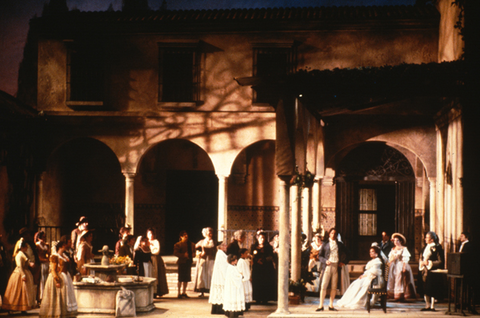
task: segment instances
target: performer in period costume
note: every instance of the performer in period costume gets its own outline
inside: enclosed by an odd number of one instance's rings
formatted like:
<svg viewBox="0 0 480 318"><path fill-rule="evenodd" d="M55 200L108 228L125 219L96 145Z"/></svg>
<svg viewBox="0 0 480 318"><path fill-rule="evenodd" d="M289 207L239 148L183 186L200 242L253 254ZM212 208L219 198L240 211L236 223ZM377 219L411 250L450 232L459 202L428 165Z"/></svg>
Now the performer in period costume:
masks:
<svg viewBox="0 0 480 318"><path fill-rule="evenodd" d="M226 251L227 245L224 243L218 243L217 249L211 283L208 303L212 304L211 315L220 314L224 315L223 304L223 297L225 281L226 273L228 264Z"/></svg>
<svg viewBox="0 0 480 318"><path fill-rule="evenodd" d="M260 232L257 236L258 242L253 244L250 252L253 257L252 266L252 278L253 300L259 303L264 304L268 302L277 300L277 272L274 266L274 255L272 246L268 242L265 232Z"/></svg>
<svg viewBox="0 0 480 318"><path fill-rule="evenodd" d="M154 277L152 259L152 254L150 248L149 241L147 237L139 236L135 244L134 259L134 263L137 267L138 272L140 276L149 277Z"/></svg>
<svg viewBox="0 0 480 318"><path fill-rule="evenodd" d="M249 309L253 300L252 292L251 273L251 264L250 253L245 247L240 250L241 257L237 263L237 267L239 271L243 277L242 281L243 281L245 296L245 305L246 309L245 310Z"/></svg>
<svg viewBox="0 0 480 318"><path fill-rule="evenodd" d="M243 278L236 265L238 261L236 255L230 254L227 257L228 264L226 273L223 300L223 308L225 312L225 316L232 318L236 318L243 314L243 311L245 311L245 296L244 287L242 279Z"/></svg>
<svg viewBox="0 0 480 318"><path fill-rule="evenodd" d="M336 311L333 304L335 298L338 280L338 269L348 264L349 259L348 252L343 244L337 240L337 232L335 228L331 228L328 234L328 241L324 243L320 252L319 253L319 261L326 265L321 285L319 306L315 311L323 311L324 309L323 305L327 290L328 285L331 284L330 300L329 311Z"/></svg>
<svg viewBox="0 0 480 318"><path fill-rule="evenodd" d="M80 238L83 232L84 233L87 229L88 231L88 221L87 217L83 216L82 216L76 224L77 228L72 231L71 234L71 247L73 251L74 255L75 258L77 254L77 250L80 243ZM77 261L77 259L74 260Z"/></svg>
<svg viewBox="0 0 480 318"><path fill-rule="evenodd" d="M435 299L443 298L442 297L445 291L445 287L443 283L443 278L441 274L433 272L432 271L436 269L444 269L444 252L442 247L439 243L438 237L435 232L430 231L425 236L425 241L426 245L420 256L418 279L419 285L419 294L424 295L425 303L425 307L421 311L435 311Z"/></svg>
<svg viewBox="0 0 480 318"><path fill-rule="evenodd" d="M169 290L168 289L165 264L162 257L160 255L160 242L156 238L156 232L154 228L148 228L147 231L147 236L152 256L151 256L153 271L153 277L157 279L156 285L155 296L158 298L164 295L168 294Z"/></svg>
<svg viewBox="0 0 480 318"><path fill-rule="evenodd" d="M209 292L211 280L212 276L216 250L215 243L212 238L213 236L213 229L209 227L202 229L202 233L205 239L200 240L195 246L198 252L198 259L196 267L196 272L195 285L194 290L201 293L198 297L203 297L205 292Z"/></svg>
<svg viewBox="0 0 480 318"><path fill-rule="evenodd" d="M45 286L45 284L49 274L49 264L50 246L45 242L46 236L44 231L40 231L35 234L34 239L40 264L40 278L38 294L38 299L41 301L43 298L43 293Z"/></svg>
<svg viewBox="0 0 480 318"><path fill-rule="evenodd" d="M24 227L19 230L20 238L16 243L14 250L12 259L14 260L17 254L20 250L20 246L21 242L27 242L27 249L25 253L28 259L28 263L29 265L26 269L30 271L33 277L33 282L35 293L35 298L37 302L38 298L38 288L40 284L40 261L38 255L36 246L34 240L34 236L31 230L25 227Z"/></svg>
<svg viewBox="0 0 480 318"><path fill-rule="evenodd" d="M343 308L355 309L364 308L368 299L367 291L371 284L373 279L378 278L377 283L379 286L383 285L384 280L382 275L385 265L382 257L380 255L380 249L376 246L372 246L370 249L370 254L371 260L367 264L365 268L365 272L356 280L350 285L342 297L337 303L337 306ZM376 302L374 298L373 303Z"/></svg>
<svg viewBox="0 0 480 318"><path fill-rule="evenodd" d="M323 244L322 243L322 237L320 233L316 233L312 240L309 259L308 267L308 271L313 273L314 279L311 284L306 284L307 291L312 292L319 292L324 270L324 264L320 262L318 256Z"/></svg>
<svg viewBox="0 0 480 318"><path fill-rule="evenodd" d="M80 242L78 246L76 255L77 263L77 268L78 272L82 275L86 275L93 274L91 270L87 269L84 265L89 264L94 262L93 246L92 245L93 238L93 234L92 230L84 230L80 236Z"/></svg>
<svg viewBox="0 0 480 318"><path fill-rule="evenodd" d="M406 243L406 239L401 233L394 233L392 236L394 247L392 248L388 257L389 267L389 274L387 290L389 298L393 298L397 301L403 301L409 298L416 298L416 293L412 269L408 263L410 259L411 255L405 245Z"/></svg>
<svg viewBox="0 0 480 318"><path fill-rule="evenodd" d="M129 227L131 226L126 225L125 227L121 227L119 231L119 239L116 243L115 248L115 255L119 255L120 248L124 245L125 245L125 240L128 235L130 235L131 228Z"/></svg>
<svg viewBox="0 0 480 318"><path fill-rule="evenodd" d="M67 236L63 236L61 240L56 245L56 253L50 256L50 273L47 279L45 287L44 298L41 305L39 314L40 318L67 317L76 316L78 307L76 301L72 281L68 269L69 260L65 252L68 246Z"/></svg>
<svg viewBox="0 0 480 318"><path fill-rule="evenodd" d="M243 243L244 243L246 239L246 235L245 231L241 230L238 230L234 232L234 233L232 242L227 246L226 252L228 256L230 254L237 255L237 258L240 257L239 250L243 247Z"/></svg>
<svg viewBox="0 0 480 318"><path fill-rule="evenodd" d="M15 311L20 311L24 312L31 309L35 308L36 304L35 295L36 297L36 291L33 282L33 278L32 274L28 268L32 266L32 262L27 256L28 245L26 241L19 242L19 250L15 257L15 261L16 267L10 276L3 300L2 309L7 310L10 312Z"/></svg>
<svg viewBox="0 0 480 318"><path fill-rule="evenodd" d="M386 258L388 259L388 257L392 248L394 247L394 245L386 231L382 232L382 238L379 244L381 251L385 257Z"/></svg>
<svg viewBox="0 0 480 318"><path fill-rule="evenodd" d="M177 262L178 266L178 298L190 298L186 293L187 284L191 281L191 268L195 251L195 244L190 241L188 237L188 233L184 230L179 233L180 239L181 240L174 245L174 255L178 258ZM183 290L183 293L180 291Z"/></svg>

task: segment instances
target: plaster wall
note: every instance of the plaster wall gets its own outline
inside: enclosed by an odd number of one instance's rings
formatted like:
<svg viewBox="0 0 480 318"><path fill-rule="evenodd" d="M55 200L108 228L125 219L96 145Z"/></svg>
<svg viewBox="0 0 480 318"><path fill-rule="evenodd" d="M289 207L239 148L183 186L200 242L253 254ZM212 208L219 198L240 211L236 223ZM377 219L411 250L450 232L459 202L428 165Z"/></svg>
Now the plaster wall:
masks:
<svg viewBox="0 0 480 318"><path fill-rule="evenodd" d="M103 108L118 111L158 111L172 106L158 102L158 43L202 43L203 60L201 70L201 102L189 110L196 111L265 111L264 107L252 107L251 99L252 93L250 87L240 87L233 78L252 76L253 59L252 54L252 46L261 43L296 45L298 53L298 69L325 69L393 65L404 63L427 63L437 60L438 38L437 31L433 28L404 28L397 30L379 25L367 27L354 30L352 26L339 30L278 31L262 32L224 32L214 31L207 33L197 32L185 33L118 35L110 36L102 42L105 58L105 96ZM67 44L61 40L40 40L38 61L38 110L72 111L66 104L66 76Z"/></svg>

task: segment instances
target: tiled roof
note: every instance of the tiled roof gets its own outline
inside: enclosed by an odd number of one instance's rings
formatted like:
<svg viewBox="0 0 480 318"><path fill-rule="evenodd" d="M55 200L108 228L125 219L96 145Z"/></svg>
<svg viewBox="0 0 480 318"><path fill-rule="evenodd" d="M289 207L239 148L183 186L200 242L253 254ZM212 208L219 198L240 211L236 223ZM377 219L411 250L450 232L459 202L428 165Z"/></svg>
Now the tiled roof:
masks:
<svg viewBox="0 0 480 318"><path fill-rule="evenodd" d="M233 21L296 21L335 20L339 21L343 20L347 21L352 20L367 20L426 19L437 18L439 14L435 7L430 5L426 6L403 6L371 6L349 7L345 6L337 7L318 7L243 9L205 10L148 11L139 13L115 12L87 12L71 11L70 14L101 21L135 22L174 21L184 22Z"/></svg>

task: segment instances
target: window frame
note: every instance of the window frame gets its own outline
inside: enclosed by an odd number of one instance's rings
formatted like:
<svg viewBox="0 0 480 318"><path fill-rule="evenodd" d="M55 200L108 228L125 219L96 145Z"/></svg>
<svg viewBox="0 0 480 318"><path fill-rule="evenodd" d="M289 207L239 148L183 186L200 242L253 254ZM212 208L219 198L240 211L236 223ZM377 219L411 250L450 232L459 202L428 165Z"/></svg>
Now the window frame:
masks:
<svg viewBox="0 0 480 318"><path fill-rule="evenodd" d="M82 106L103 106L106 92L105 83L105 60L103 47L97 42L87 42L71 40L64 40L66 47L66 105L74 109L78 107L83 110ZM72 82L75 82L72 78L72 56L75 51L84 53L88 51L87 57L90 62L94 62L94 66L90 67L89 70L96 74L92 75L98 80L98 98L93 99L88 97L84 98L72 98L72 95L81 95L81 93L76 92L72 94L72 91L81 89L88 90L88 87L80 85L79 87L72 87ZM91 82L84 79L86 78L81 78L79 82L86 82L90 83Z"/></svg>
<svg viewBox="0 0 480 318"><path fill-rule="evenodd" d="M284 51L287 55L286 59L287 59L285 75L291 74L296 72L297 68L298 59L297 46L294 42L274 42L270 43L252 43L252 77L263 77L258 75L258 54L268 54L269 50L271 53L269 54L274 54L274 50L279 52ZM252 101L253 105L260 106L270 106L270 103L265 101L259 101L259 96L258 92L254 89L252 89ZM274 75L277 76L283 76L281 75Z"/></svg>
<svg viewBox="0 0 480 318"><path fill-rule="evenodd" d="M200 49L200 44L197 40L196 42L161 42L157 43L158 47L158 92L157 102L160 106L189 107L195 106L201 103L200 99L202 66L203 55ZM168 50L183 50L192 52L193 56L192 61L192 95L190 100L183 100L174 101L164 100L163 93L165 79L164 72L164 57Z"/></svg>

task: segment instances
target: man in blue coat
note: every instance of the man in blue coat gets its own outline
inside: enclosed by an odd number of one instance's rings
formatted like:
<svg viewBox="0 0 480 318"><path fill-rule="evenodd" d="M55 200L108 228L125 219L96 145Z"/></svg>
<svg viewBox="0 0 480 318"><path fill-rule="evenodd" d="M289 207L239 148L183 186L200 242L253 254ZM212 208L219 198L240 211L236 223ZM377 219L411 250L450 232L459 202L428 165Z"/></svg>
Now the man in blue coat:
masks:
<svg viewBox="0 0 480 318"><path fill-rule="evenodd" d="M330 300L329 311L336 311L333 304L336 294L338 278L338 269L348 264L349 259L347 250L343 243L338 241L337 236L337 232L335 228L331 228L328 234L328 241L324 242L322 248L319 253L319 261L325 265L325 269L321 285L319 306L315 311L324 311L323 305L327 291L327 288L330 283L331 286Z"/></svg>

